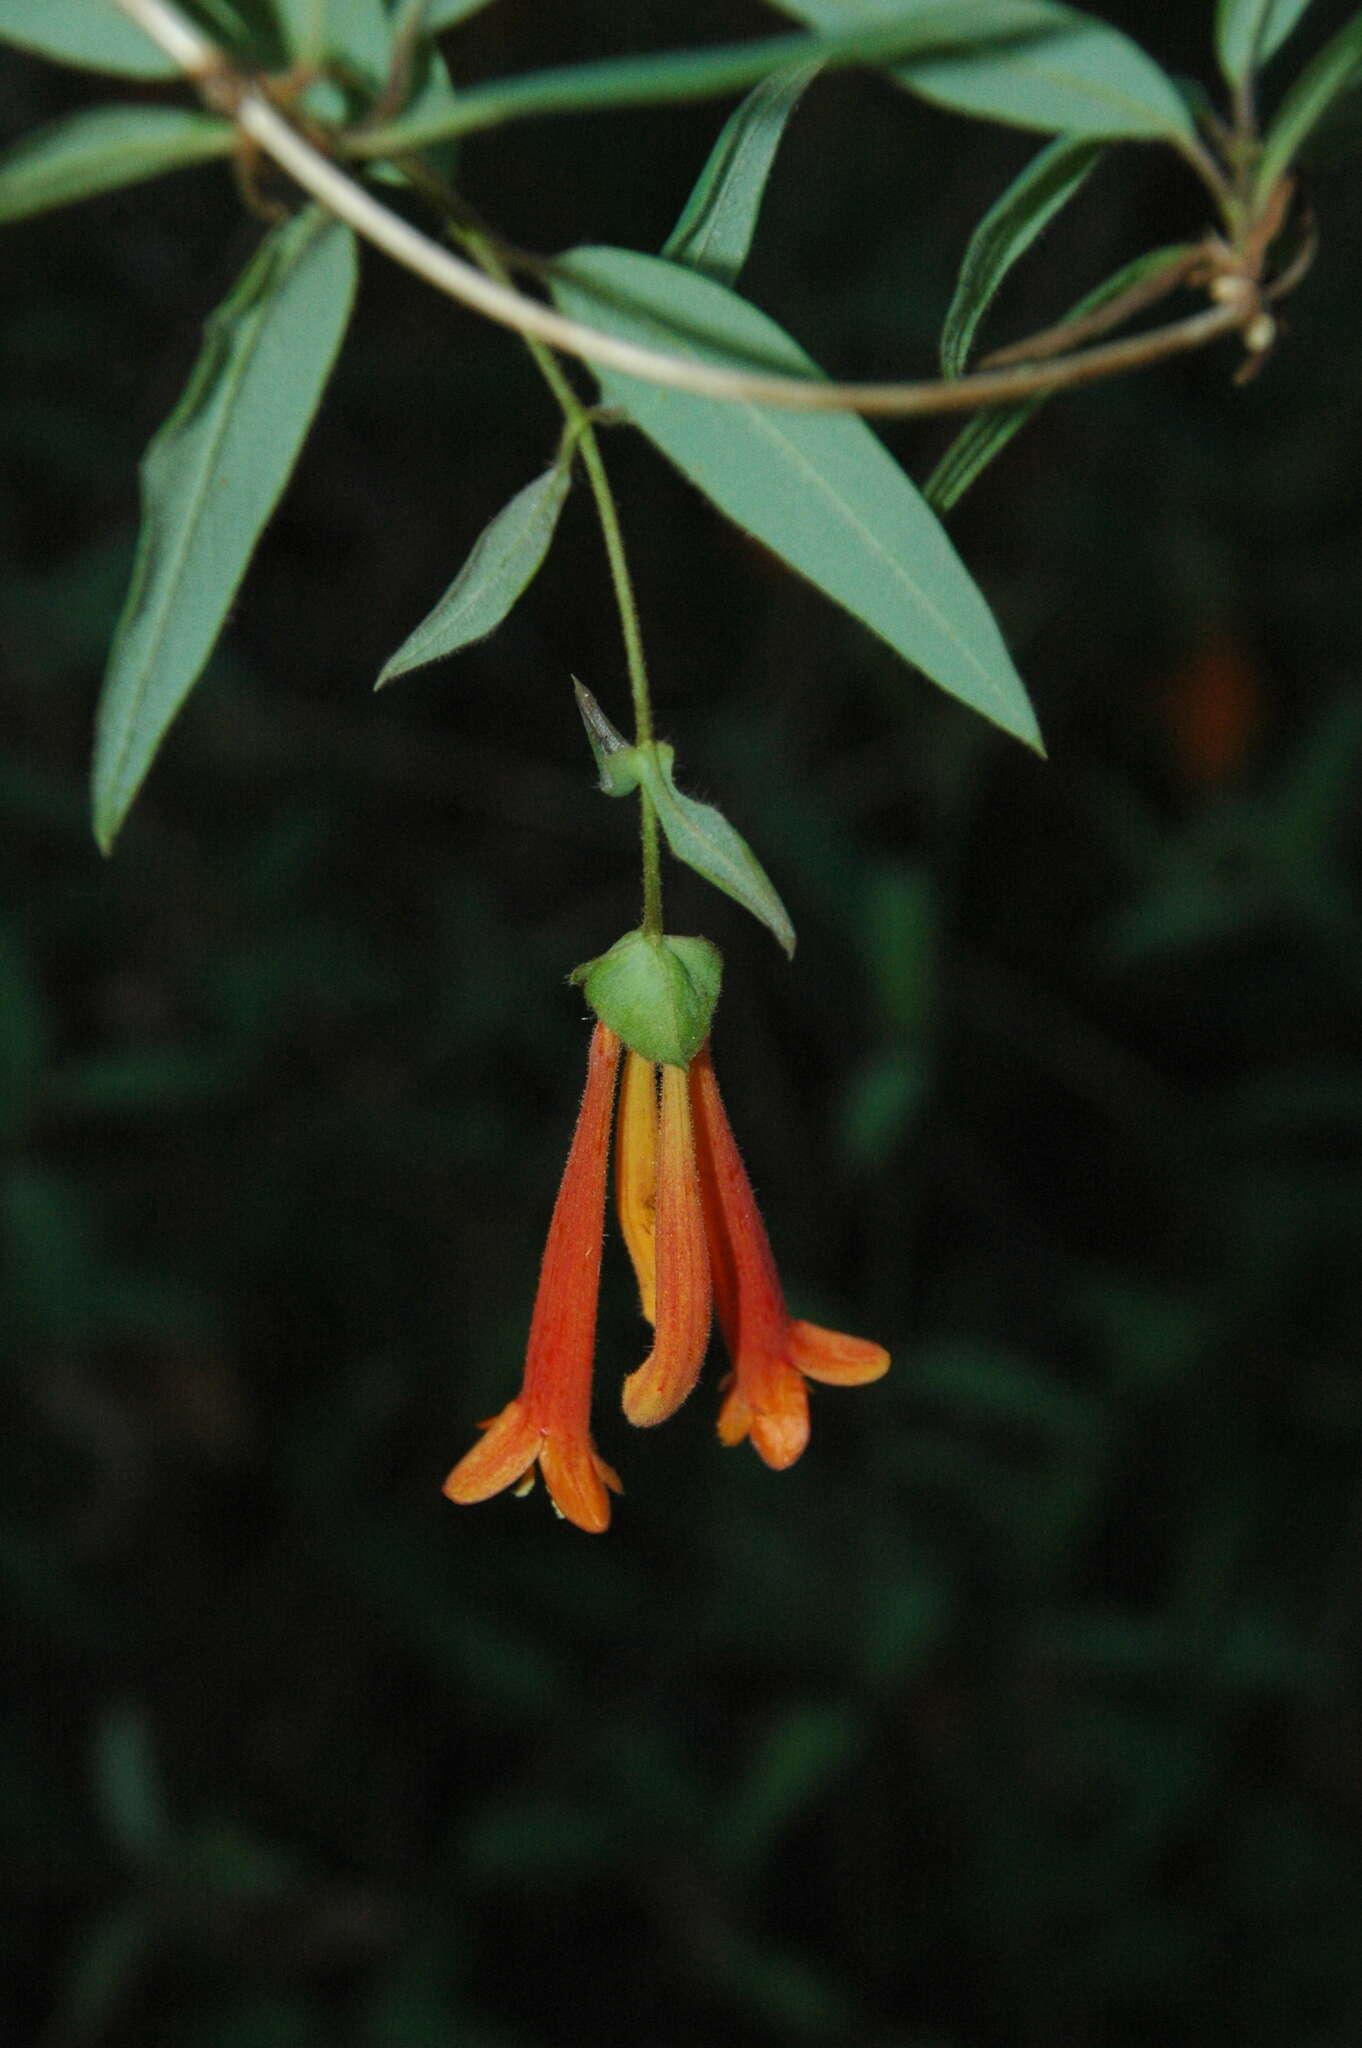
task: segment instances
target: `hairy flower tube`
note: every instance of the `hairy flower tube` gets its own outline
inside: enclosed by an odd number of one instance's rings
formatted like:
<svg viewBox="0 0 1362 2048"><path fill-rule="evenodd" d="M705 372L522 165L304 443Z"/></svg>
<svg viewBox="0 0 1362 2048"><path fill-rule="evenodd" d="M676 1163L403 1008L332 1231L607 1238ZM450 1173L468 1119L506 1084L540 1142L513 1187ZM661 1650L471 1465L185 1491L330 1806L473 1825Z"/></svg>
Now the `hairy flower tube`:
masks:
<svg viewBox="0 0 1362 2048"><path fill-rule="evenodd" d="M611 1515L607 1489L621 1491L618 1475L596 1454L590 1431L593 1358L614 1092L621 1047L615 1034L598 1022L591 1041L586 1089L549 1229L531 1322L521 1393L484 1427L485 1433L448 1476L443 1490L454 1502L476 1503L526 1479L537 1462L556 1509L563 1517L592 1534L606 1530Z"/></svg>
<svg viewBox="0 0 1362 2048"><path fill-rule="evenodd" d="M668 1063L657 1069L632 1051L628 1056L622 1089L617 1164L617 1197L622 1229L635 1267L644 1315L655 1325L655 1341L647 1360L624 1382L623 1405L628 1420L641 1427L661 1423L676 1411L696 1384L707 1347L711 1320L711 1282L687 1072Z"/></svg>
<svg viewBox="0 0 1362 2048"><path fill-rule="evenodd" d="M644 1059L600 1021L593 1032L586 1087L546 1242L520 1390L448 1476L444 1492L458 1503L480 1502L508 1488L526 1491L538 1466L558 1513L584 1530L599 1534L610 1520L609 1490L620 1491L620 1480L596 1452L590 1429L593 1360L614 1096L623 1053L615 1159L617 1214L638 1282L642 1311L653 1327L652 1350L622 1386L624 1414L638 1427L660 1424L678 1409L697 1383L708 1341L714 1303L732 1363L719 1418L719 1436L728 1445L749 1437L765 1463L779 1470L795 1462L809 1436L807 1379L850 1385L875 1380L889 1368L882 1347L790 1318L761 1218L720 1097L707 1041L687 1067Z"/></svg>
<svg viewBox="0 0 1362 2048"><path fill-rule="evenodd" d="M713 1288L718 1316L732 1365L718 1424L720 1439L729 1446L748 1438L767 1465L781 1470L796 1462L807 1444L810 1429L807 1380L851 1386L877 1380L889 1369L889 1354L883 1347L790 1317L764 1225L723 1105L707 1041L690 1065L689 1077Z"/></svg>

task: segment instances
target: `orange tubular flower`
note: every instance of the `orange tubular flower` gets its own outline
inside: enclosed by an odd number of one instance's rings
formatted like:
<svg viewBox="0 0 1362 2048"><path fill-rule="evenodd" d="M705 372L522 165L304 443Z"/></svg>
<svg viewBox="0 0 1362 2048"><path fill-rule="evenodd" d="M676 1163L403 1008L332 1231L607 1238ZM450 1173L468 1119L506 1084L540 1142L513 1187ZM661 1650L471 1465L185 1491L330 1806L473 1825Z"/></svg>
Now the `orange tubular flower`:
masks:
<svg viewBox="0 0 1362 2048"><path fill-rule="evenodd" d="M655 1344L645 1363L624 1381L623 1404L626 1417L637 1426L652 1426L669 1418L680 1406L696 1384L707 1346L711 1319L710 1273L687 1073L676 1065L662 1065L660 1119L655 1071L649 1063L630 1053L623 1082L617 1184L622 1226L636 1270L644 1313L655 1325ZM653 1174L651 1201L646 1180Z"/></svg>
<svg viewBox="0 0 1362 2048"><path fill-rule="evenodd" d="M730 1446L749 1436L761 1458L774 1469L785 1469L799 1458L810 1436L806 1380L851 1386L879 1379L889 1368L889 1353L874 1343L825 1330L789 1316L766 1232L721 1099L707 1042L692 1061L689 1076L710 1267L719 1319L733 1366L718 1423L720 1439Z"/></svg>
<svg viewBox="0 0 1362 2048"><path fill-rule="evenodd" d="M556 1509L568 1520L592 1534L606 1530L611 1515L607 1488L621 1491L619 1478L595 1451L590 1432L592 1370L614 1087L621 1047L618 1037L600 1022L593 1031L585 1093L548 1234L529 1334L522 1390L485 1428L485 1434L449 1475L443 1491L455 1502L476 1503L526 1479L537 1461Z"/></svg>

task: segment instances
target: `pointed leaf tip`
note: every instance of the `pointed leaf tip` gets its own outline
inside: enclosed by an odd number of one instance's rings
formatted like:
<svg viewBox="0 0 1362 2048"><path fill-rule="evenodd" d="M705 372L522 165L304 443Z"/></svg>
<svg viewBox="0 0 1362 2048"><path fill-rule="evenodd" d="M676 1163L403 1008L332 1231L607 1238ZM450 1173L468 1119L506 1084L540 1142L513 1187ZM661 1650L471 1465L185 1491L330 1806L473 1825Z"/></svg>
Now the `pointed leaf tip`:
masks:
<svg viewBox="0 0 1362 2048"><path fill-rule="evenodd" d="M521 489L484 529L454 581L385 665L374 687L378 690L405 673L451 655L489 636L504 620L544 563L571 486L570 465L559 463Z"/></svg>
<svg viewBox="0 0 1362 2048"><path fill-rule="evenodd" d="M206 327L204 344L181 400L148 447L141 471L143 517L129 590L114 637L99 705L93 774L95 836L103 852L109 852L171 723L203 671L264 526L284 489L321 397L351 310L356 269L353 233L311 206L268 235Z"/></svg>
<svg viewBox="0 0 1362 2048"><path fill-rule="evenodd" d="M808 413L703 398L598 367L601 389L716 506L950 693L1029 745L1039 738L1034 712L985 600L937 520L902 470L864 421L849 414ZM561 309L621 336L693 360L751 372L753 365L807 379L822 373L786 332L750 303L704 276L639 252L599 247L574 249L554 268L553 293Z"/></svg>
<svg viewBox="0 0 1362 2048"><path fill-rule="evenodd" d="M638 775L654 806L672 854L742 906L769 929L790 959L797 943L793 925L781 899L750 846L717 808L680 793L673 777L674 750L664 742L650 747L637 749Z"/></svg>
<svg viewBox="0 0 1362 2048"><path fill-rule="evenodd" d="M601 792L611 796L622 796L639 786L638 750L630 745L608 718L590 690L574 677L573 684L576 701L597 766Z"/></svg>

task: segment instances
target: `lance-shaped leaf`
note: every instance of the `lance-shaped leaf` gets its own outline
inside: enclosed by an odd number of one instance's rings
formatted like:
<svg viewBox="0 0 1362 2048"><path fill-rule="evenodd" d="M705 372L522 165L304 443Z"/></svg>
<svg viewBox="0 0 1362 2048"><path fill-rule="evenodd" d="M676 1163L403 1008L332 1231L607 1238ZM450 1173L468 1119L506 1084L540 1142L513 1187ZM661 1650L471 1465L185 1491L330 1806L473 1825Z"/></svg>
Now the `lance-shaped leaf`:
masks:
<svg viewBox="0 0 1362 2048"><path fill-rule="evenodd" d="M349 230L310 209L271 232L207 327L204 345L180 404L149 446L142 468L143 519L128 597L114 639L99 710L94 767L95 837L108 852L168 727L203 669L259 536L286 483L316 408L348 319L355 283L354 242Z"/></svg>
<svg viewBox="0 0 1362 2048"><path fill-rule="evenodd" d="M503 620L537 573L546 556L571 482L570 466L559 462L516 494L482 533L460 572L443 596L384 666L375 685L380 688L402 674L442 658L489 636Z"/></svg>
<svg viewBox="0 0 1362 2048"><path fill-rule="evenodd" d="M1217 54L1224 75L1231 84L1241 83L1267 62L1295 28L1311 0L1218 0L1215 25Z"/></svg>
<svg viewBox="0 0 1362 2048"><path fill-rule="evenodd" d="M781 899L746 841L716 808L680 793L673 777L674 749L662 742L635 750L638 779L651 801L672 854L749 911L770 930L789 957L795 950L795 932Z"/></svg>
<svg viewBox="0 0 1362 2048"><path fill-rule="evenodd" d="M773 74L755 87L726 123L662 254L725 284L735 284L748 255L768 179L787 123L819 67L807 64Z"/></svg>
<svg viewBox="0 0 1362 2048"><path fill-rule="evenodd" d="M0 223L22 218L190 165L229 155L236 145L233 124L198 112L158 106L116 106L86 111L32 133L0 157Z"/></svg>
<svg viewBox="0 0 1362 2048"><path fill-rule="evenodd" d="M963 373L978 325L1010 269L1025 254L1054 215L1075 195L1103 153L1104 145L1090 139L1062 137L1048 145L1013 182L977 226L967 246L954 296L943 326L940 351L943 374L954 378Z"/></svg>
<svg viewBox="0 0 1362 2048"><path fill-rule="evenodd" d="M177 63L107 0L97 5L90 0L0 0L0 38L58 62L135 77L152 78L178 76Z"/></svg>
<svg viewBox="0 0 1362 2048"><path fill-rule="evenodd" d="M1189 111L1172 80L1134 42L1104 22L1052 0L968 0L968 4L942 4L942 0L773 0L780 10L825 33L841 33L876 22L920 19L939 28L941 51L894 65L893 76L909 90L961 112L1027 127L1098 137L1194 137Z"/></svg>
<svg viewBox="0 0 1362 2048"><path fill-rule="evenodd" d="M1034 715L989 609L937 521L905 475L862 419L846 414L817 415L697 397L606 370L596 370L603 390L719 508L865 623L945 689L1033 747L1041 744ZM576 249L556 270L552 290L563 310L621 335L694 360L809 377L822 374L795 342L766 315L716 283L662 260L623 249Z"/></svg>
<svg viewBox="0 0 1362 2048"><path fill-rule="evenodd" d="M1355 14L1291 85L1268 132L1257 176L1258 193L1266 194L1295 159L1306 140L1334 103L1362 80L1362 13Z"/></svg>
<svg viewBox="0 0 1362 2048"><path fill-rule="evenodd" d="M948 511L1053 393L1040 393L1033 397L984 409L974 415L951 443L924 486L925 500L940 514ZM1073 319L1094 311L1159 271L1171 269L1190 253L1186 244L1162 248L1135 259L1078 301L1066 317Z"/></svg>

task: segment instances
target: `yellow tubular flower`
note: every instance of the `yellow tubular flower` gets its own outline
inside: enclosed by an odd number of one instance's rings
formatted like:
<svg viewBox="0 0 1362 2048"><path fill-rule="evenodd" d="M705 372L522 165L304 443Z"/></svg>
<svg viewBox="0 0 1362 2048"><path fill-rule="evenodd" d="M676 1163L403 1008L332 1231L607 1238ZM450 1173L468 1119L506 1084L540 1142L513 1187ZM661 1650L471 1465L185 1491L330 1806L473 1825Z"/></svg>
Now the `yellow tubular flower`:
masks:
<svg viewBox="0 0 1362 2048"><path fill-rule="evenodd" d="M624 1413L635 1425L652 1426L674 1414L696 1384L707 1346L711 1319L711 1286L704 1211L698 1172L689 1083L685 1069L669 1064L662 1067L660 1123L658 1129L655 1214L656 1328L654 1347L642 1366L625 1380L623 1394Z"/></svg>
<svg viewBox="0 0 1362 2048"><path fill-rule="evenodd" d="M626 1051L618 1110L615 1183L618 1220L637 1278L643 1315L651 1324L656 1322L657 1260L656 1240L658 1120L657 1069L633 1050Z"/></svg>

